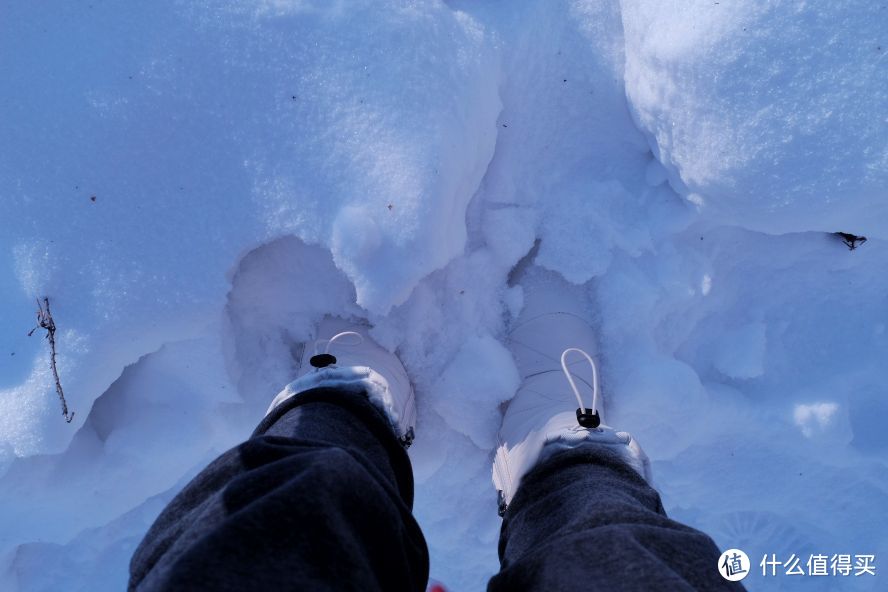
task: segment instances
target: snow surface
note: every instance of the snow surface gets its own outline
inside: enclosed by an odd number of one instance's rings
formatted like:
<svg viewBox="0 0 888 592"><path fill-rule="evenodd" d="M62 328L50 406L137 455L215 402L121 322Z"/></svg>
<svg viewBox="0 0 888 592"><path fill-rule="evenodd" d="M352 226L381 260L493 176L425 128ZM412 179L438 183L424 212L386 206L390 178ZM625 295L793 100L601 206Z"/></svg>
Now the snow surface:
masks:
<svg viewBox="0 0 888 592"><path fill-rule="evenodd" d="M875 553L879 568L888 556L888 397L884 361L888 355L888 76L887 6L880 3L526 0L521 2L308 0L4 3L0 11L0 408L0 588L7 590L118 590L124 586L129 555L165 502L217 454L245 438L292 371L292 348L324 313L367 315L379 343L399 352L417 386L419 434L411 453L417 479L416 513L432 549L432 575L453 590L481 590L496 567L498 520L489 466L501 405L516 388L516 370L501 340L532 286L510 281L510 272L526 255L585 291L595 316L610 424L633 433L653 461L654 479L670 514L749 554ZM49 296L58 329L59 369L74 421L61 419L41 329L30 338L36 297ZM833 579L752 577L749 589L835 589ZM865 234L869 242L851 253L833 231ZM885 589L881 576L841 581L858 589Z"/></svg>

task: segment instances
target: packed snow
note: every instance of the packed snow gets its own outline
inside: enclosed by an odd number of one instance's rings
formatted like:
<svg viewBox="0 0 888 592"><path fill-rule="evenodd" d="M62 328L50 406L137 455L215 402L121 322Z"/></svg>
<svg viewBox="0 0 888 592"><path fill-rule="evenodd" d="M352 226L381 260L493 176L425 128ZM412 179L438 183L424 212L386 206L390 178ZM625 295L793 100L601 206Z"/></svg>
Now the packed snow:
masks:
<svg viewBox="0 0 888 592"><path fill-rule="evenodd" d="M888 5L869 2L599 0L448 1L292 0L112 2L6 2L0 14L0 414L0 589L30 591L123 589L131 553L163 505L215 456L248 436L276 392L293 377L293 349L324 314L367 317L377 340L402 358L416 387L419 410L418 438L410 451L417 481L416 514L432 550L432 576L454 591L480 591L497 568L498 515L489 473L502 407L518 386L518 373L502 338L540 282L555 282L586 297L594 323L610 424L634 434L652 460L654 480L670 515L710 534L721 548L743 548L757 569L744 582L749 589L883 590L888 528L888 331ZM877 577L762 577L757 563L764 554L875 554ZM62 418L43 328L33 332L36 301L46 296L57 326L58 369L73 421ZM867 236L853 251L834 232Z"/></svg>

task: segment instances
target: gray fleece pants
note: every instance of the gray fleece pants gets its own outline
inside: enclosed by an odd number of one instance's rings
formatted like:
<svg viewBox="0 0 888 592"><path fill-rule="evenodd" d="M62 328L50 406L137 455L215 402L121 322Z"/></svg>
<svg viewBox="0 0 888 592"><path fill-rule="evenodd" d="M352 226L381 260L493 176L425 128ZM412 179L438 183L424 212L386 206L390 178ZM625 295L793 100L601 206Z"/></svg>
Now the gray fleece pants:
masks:
<svg viewBox="0 0 888 592"><path fill-rule="evenodd" d="M383 416L364 396L319 387L291 398L264 419L249 440L220 456L180 492L158 517L131 559L129 590L237 591L264 590L422 592L427 584L429 566L426 542L412 515L413 481L410 463ZM489 592L583 590L743 590L742 586L722 580L715 567L720 553L707 535L671 520L665 515L658 494L618 457L589 443L567 450L551 449L526 477L504 516L499 546L502 570L489 582ZM497 512L492 491L490 512Z"/></svg>

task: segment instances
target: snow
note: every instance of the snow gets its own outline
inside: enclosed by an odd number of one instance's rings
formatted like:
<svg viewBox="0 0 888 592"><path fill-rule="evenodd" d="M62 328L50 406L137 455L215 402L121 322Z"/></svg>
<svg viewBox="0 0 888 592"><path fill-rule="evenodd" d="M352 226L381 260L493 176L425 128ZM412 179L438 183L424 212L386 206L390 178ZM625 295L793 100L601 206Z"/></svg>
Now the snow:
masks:
<svg viewBox="0 0 888 592"><path fill-rule="evenodd" d="M276 392L292 378L292 349L324 313L367 316L375 339L401 356L416 386L419 432L411 452L417 480L416 513L432 548L432 575L453 590L481 590L495 569L499 519L489 473L500 407L517 387L517 373L502 339L534 288L512 270L529 259L575 284L593 310L610 424L631 432L646 449L668 513L749 554L865 553L888 554L888 490L885 379L888 143L885 7L876 3L606 1L443 2L264 0L184 3L168 0L141 6L10 3L0 24L0 77L6 84L0 120L0 569L0 588L14 590L107 590L123 588L129 555L165 502L217 454L247 436ZM74 421L62 419L41 328L29 338L37 297L49 296L57 329L59 371ZM753 574L748 588L832 589L831 579L767 580ZM834 231L867 235L867 243L850 252ZM855 578L856 589L879 589L880 578Z"/></svg>
<svg viewBox="0 0 888 592"><path fill-rule="evenodd" d="M794 417L796 424L801 430L806 437L812 437L817 429L824 431L829 428L834 416L839 408L837 403L820 402L812 404L797 404L794 411Z"/></svg>
<svg viewBox="0 0 888 592"><path fill-rule="evenodd" d="M764 365L767 358L767 348L766 325L761 322L753 322L734 329L727 329L719 341L714 347L714 357L713 364L717 370L729 378L740 379L747 379L759 377L764 373Z"/></svg>
<svg viewBox="0 0 888 592"><path fill-rule="evenodd" d="M497 443L496 434L502 417L499 408L500 403L511 398L520 385L520 377L508 349L490 335L479 337L470 337L459 350L454 358L443 370L440 380L431 390L431 397L435 411L456 431L466 436L480 449L494 449Z"/></svg>
<svg viewBox="0 0 888 592"><path fill-rule="evenodd" d="M847 0L827 4L803 2L725 2L673 0L628 0L621 2L626 43L626 90L633 113L676 187L703 197L710 216L723 222L772 233L815 230L834 231L846 226L864 234L884 235L888 220L883 183L888 167L884 114L888 111L888 75L884 62L886 5Z"/></svg>

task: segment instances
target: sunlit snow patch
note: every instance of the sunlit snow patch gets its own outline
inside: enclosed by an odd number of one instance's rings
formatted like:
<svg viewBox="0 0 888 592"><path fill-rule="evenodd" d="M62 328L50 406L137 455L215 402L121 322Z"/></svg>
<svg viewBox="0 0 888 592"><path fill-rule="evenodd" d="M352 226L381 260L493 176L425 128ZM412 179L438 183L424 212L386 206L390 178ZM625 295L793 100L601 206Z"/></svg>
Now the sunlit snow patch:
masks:
<svg viewBox="0 0 888 592"><path fill-rule="evenodd" d="M817 432L822 431L829 427L833 420L834 415L839 408L838 404L829 402L819 402L808 404L797 404L794 409L793 416L795 423L806 437L811 437Z"/></svg>

